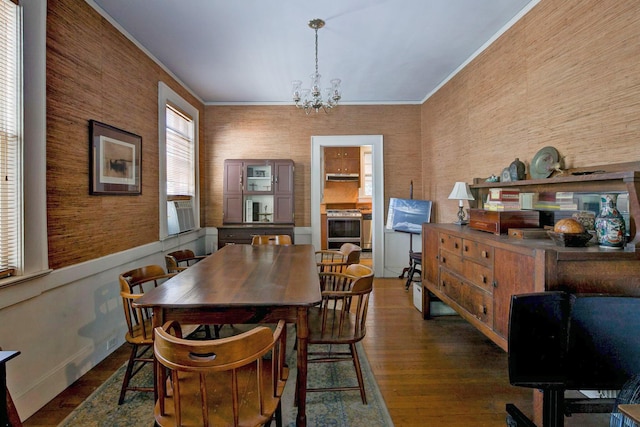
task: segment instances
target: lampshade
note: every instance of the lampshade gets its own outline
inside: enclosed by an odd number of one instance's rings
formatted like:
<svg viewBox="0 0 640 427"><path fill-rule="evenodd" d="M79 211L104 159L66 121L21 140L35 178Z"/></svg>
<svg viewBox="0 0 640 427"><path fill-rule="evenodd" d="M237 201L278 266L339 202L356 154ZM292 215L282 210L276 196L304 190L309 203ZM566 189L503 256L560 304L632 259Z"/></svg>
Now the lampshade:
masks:
<svg viewBox="0 0 640 427"><path fill-rule="evenodd" d="M456 182L452 191L448 197L448 199L457 200L475 200L473 196L467 183L465 182Z"/></svg>

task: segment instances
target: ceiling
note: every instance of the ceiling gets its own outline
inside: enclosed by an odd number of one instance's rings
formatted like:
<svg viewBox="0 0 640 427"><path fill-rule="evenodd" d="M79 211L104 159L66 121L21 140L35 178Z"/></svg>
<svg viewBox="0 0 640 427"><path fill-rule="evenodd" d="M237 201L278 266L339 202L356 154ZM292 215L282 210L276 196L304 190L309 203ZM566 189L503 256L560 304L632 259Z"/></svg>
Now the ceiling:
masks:
<svg viewBox="0 0 640 427"><path fill-rule="evenodd" d="M329 87L329 80L336 77L342 80L342 104L421 103L484 46L535 5L539 0L185 0L85 0L127 33L201 100L208 104L291 104L291 81L303 80L303 88L310 86L310 75L315 69L314 32L307 24L310 19L320 18L327 22L318 32L319 66L323 87Z"/></svg>

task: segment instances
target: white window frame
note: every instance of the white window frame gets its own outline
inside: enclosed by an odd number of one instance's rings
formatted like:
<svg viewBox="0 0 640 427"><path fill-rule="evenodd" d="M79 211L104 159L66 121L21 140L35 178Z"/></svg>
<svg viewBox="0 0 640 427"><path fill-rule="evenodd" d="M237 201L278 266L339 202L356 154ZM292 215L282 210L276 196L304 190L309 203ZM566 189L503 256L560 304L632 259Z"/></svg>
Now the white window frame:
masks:
<svg viewBox="0 0 640 427"><path fill-rule="evenodd" d="M200 198L199 179L199 161L198 157L199 137L199 110L193 106L184 99L163 82L159 82L158 90L159 98L158 104L159 132L159 199L160 231L159 229L160 240L164 240L172 235L168 234L167 210L166 165L166 108L167 104L171 104L181 110L192 118L194 127L194 143L195 151L194 155L195 193L193 197L194 222L197 230L200 228L200 211L199 202Z"/></svg>
<svg viewBox="0 0 640 427"><path fill-rule="evenodd" d="M47 3L40 0L21 0L23 44L22 104L23 108L22 126L22 161L29 168L22 168L22 200L23 204L22 215L22 270L19 275L0 280L0 288L38 277L50 272L48 261L46 186L46 23ZM29 205L29 210L23 207Z"/></svg>

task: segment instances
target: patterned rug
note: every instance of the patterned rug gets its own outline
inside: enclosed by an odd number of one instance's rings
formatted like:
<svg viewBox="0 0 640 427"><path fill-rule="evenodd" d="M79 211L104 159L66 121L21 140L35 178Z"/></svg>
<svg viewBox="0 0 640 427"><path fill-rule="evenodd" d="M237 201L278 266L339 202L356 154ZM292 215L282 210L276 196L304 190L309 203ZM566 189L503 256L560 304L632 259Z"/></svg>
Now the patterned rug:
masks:
<svg viewBox="0 0 640 427"><path fill-rule="evenodd" d="M365 382L368 404L363 406L358 391L309 393L307 397L307 426L312 427L382 427L393 426L383 398L377 386L363 348L357 344ZM117 403L125 367L122 366L62 422L58 427L150 427L154 426L153 415L153 394L142 392L128 392L125 401L121 406ZM357 385L352 363L348 362L311 364L308 372L309 386L314 387L337 383L351 385ZM294 427L297 409L293 404L296 379L296 354L293 348L295 332L289 325L288 338L288 364L291 369L283 397L283 426ZM140 384L152 385L152 368L148 364L133 380ZM223 330L228 336L242 332L238 327L225 326ZM352 384L344 383L352 378Z"/></svg>

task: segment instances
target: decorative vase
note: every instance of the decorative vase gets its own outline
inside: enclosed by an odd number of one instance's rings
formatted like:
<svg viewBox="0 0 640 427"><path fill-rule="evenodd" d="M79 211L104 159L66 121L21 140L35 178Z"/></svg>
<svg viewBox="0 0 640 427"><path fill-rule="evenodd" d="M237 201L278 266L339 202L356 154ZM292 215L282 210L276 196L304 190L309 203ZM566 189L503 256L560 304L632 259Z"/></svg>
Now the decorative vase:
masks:
<svg viewBox="0 0 640 427"><path fill-rule="evenodd" d="M597 234L597 239L600 246L607 248L622 248L625 243L626 228L624 218L617 209L617 194L605 194L601 196L601 209L595 220L595 227Z"/></svg>

